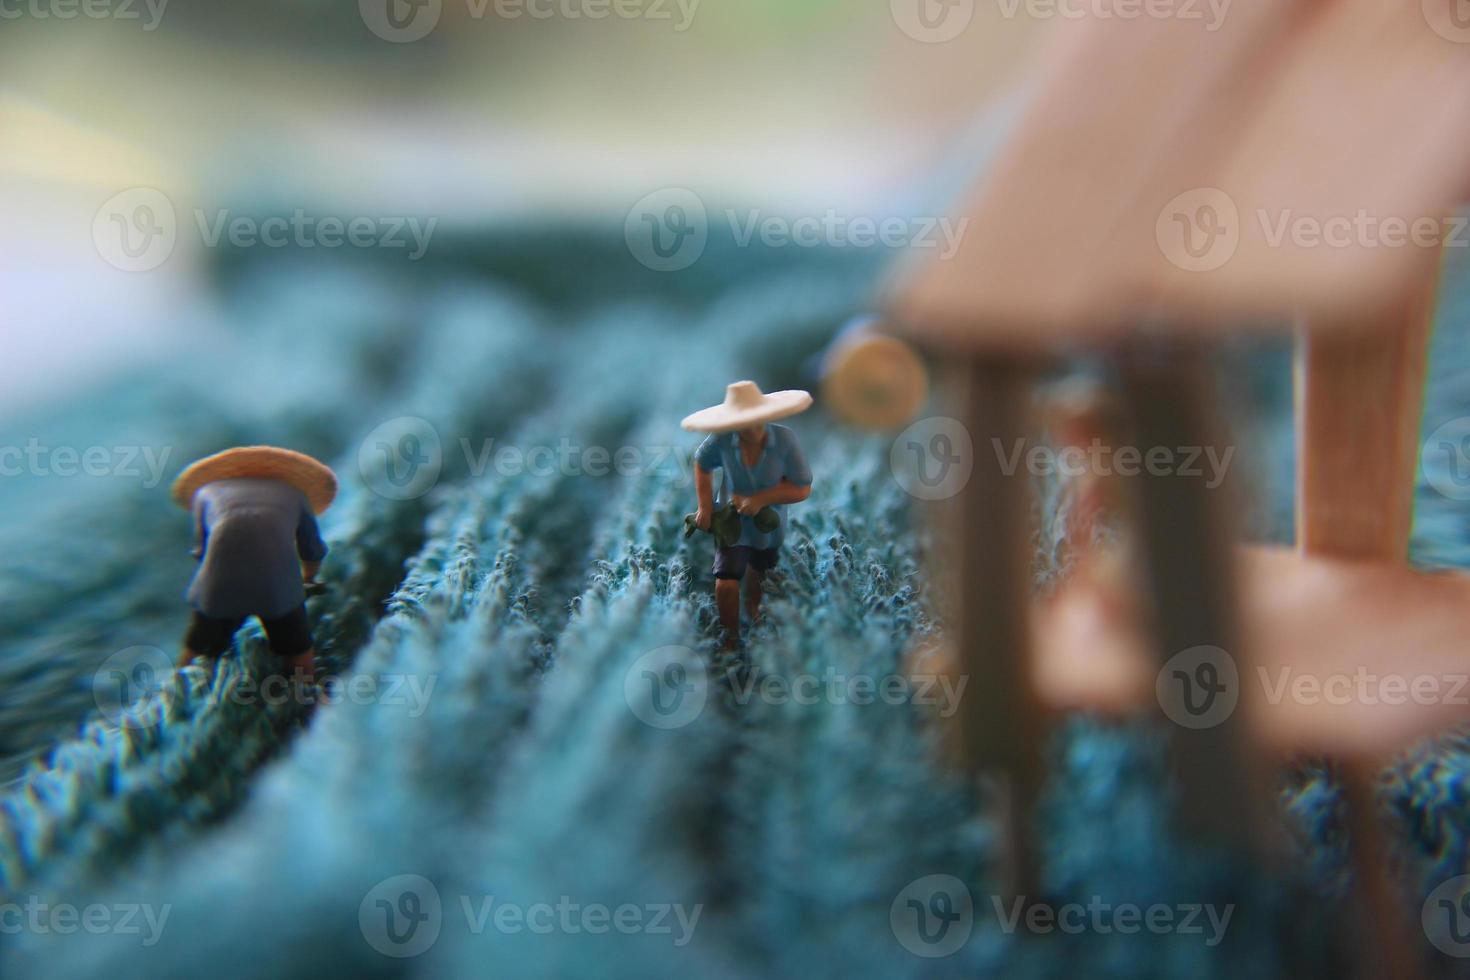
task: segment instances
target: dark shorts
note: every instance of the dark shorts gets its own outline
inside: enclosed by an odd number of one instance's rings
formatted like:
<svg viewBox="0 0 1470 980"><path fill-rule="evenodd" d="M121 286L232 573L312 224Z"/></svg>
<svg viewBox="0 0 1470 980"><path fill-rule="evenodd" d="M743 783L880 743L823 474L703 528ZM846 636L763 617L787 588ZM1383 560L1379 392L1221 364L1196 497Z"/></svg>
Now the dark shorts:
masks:
<svg viewBox="0 0 1470 980"><path fill-rule="evenodd" d="M779 558L779 549L758 549L748 546L735 546L728 548L717 549L714 564L714 575L715 579L738 580L743 578L749 565L762 573L768 571L777 565Z"/></svg>
<svg viewBox="0 0 1470 980"><path fill-rule="evenodd" d="M280 618L261 620L271 648L276 655L283 658L294 658L315 646L304 605ZM230 649L234 635L245 622L245 618L214 618L195 612L185 640L185 646L194 653L216 658Z"/></svg>

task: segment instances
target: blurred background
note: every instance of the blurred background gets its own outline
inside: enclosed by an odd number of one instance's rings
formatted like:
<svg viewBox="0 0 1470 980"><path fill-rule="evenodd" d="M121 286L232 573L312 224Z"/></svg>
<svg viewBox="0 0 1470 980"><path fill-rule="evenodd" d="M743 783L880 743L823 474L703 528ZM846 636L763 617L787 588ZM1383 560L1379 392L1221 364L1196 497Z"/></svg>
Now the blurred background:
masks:
<svg viewBox="0 0 1470 980"><path fill-rule="evenodd" d="M987 112L1004 106L1045 22L970 0L578 0L389 0L233 3L174 0L2 0L0 17L0 188L4 357L0 359L0 410L35 405L176 345L203 342L214 316L205 279L220 212L372 219L434 221L438 236L514 217L622 222L636 202L665 187L690 188L713 208L725 202L769 214L861 213L877 218L914 212L944 189L937 162L985 141ZM172 204L177 234L166 257L148 256L146 274L106 243L126 225L142 238L139 188L157 190Z"/></svg>

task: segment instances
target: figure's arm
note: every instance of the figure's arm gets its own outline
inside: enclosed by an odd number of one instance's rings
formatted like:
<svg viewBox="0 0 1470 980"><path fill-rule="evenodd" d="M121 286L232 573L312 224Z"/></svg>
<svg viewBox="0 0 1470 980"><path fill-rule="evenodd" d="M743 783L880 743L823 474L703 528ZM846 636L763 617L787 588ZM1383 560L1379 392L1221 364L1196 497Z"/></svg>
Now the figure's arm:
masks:
<svg viewBox="0 0 1470 980"><path fill-rule="evenodd" d="M800 503L809 498L812 489L810 484L802 485L793 483L784 477L781 482L774 486L747 497L737 497L735 501L738 511L747 516L753 516L768 506Z"/></svg>
<svg viewBox="0 0 1470 980"><path fill-rule="evenodd" d="M301 561L303 580L308 583L314 583L323 559L327 553L328 548L321 536L316 519L309 509L303 507L296 534L298 555Z"/></svg>
<svg viewBox="0 0 1470 980"><path fill-rule="evenodd" d="M714 482L713 473L703 467L697 460L693 465L695 485L698 507L696 518L696 525L702 530L708 531L712 524L714 509Z"/></svg>
<svg viewBox="0 0 1470 980"><path fill-rule="evenodd" d="M208 543L208 527L204 516L203 503L196 498L193 508L193 513L195 525L195 546L192 552L193 557L197 560L202 561L206 552Z"/></svg>

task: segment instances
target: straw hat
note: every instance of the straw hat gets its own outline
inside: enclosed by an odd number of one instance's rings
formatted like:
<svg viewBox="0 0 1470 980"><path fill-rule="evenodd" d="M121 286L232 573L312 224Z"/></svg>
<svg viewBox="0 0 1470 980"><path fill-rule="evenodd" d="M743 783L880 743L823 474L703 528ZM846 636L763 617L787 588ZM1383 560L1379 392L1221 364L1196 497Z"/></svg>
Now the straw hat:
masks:
<svg viewBox="0 0 1470 980"><path fill-rule="evenodd" d="M793 390L764 394L753 381L741 381L729 385L723 404L704 409L688 416L682 422L682 427L687 430L710 433L722 433L741 430L795 415L807 410L813 403L812 395L805 391Z"/></svg>
<svg viewBox="0 0 1470 980"><path fill-rule="evenodd" d="M191 508L194 495L203 486L221 480L241 478L273 479L287 483L304 493L314 513L321 514L330 506L336 496L338 485L334 472L324 464L307 455L290 450L266 446L233 448L194 462L179 475L172 487L172 499L184 509Z"/></svg>
<svg viewBox="0 0 1470 980"><path fill-rule="evenodd" d="M871 430L897 429L907 424L918 414L928 396L929 382L927 369L911 346L894 337L873 333L866 333L853 338L840 340L831 351L824 366L822 392L827 409L851 424Z"/></svg>

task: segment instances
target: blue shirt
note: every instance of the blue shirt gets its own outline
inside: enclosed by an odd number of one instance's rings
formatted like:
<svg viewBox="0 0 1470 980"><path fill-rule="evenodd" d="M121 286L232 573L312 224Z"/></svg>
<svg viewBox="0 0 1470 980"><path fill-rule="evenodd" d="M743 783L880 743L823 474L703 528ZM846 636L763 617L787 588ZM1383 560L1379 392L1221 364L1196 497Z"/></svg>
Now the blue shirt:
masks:
<svg viewBox="0 0 1470 980"><path fill-rule="evenodd" d="M295 488L278 480L241 478L215 481L197 490L193 502L200 565L188 591L189 604L205 616L230 619L251 616L275 619L299 608L305 601L301 561L318 562L328 553L305 496Z"/></svg>
<svg viewBox="0 0 1470 980"><path fill-rule="evenodd" d="M761 454L754 467L747 467L742 458L738 432L711 434L695 453L696 462L706 472L722 469L722 479L716 493L716 507L728 504L734 495L749 496L776 486L785 480L796 486L811 486L812 473L795 433L786 426L768 423L766 440ZM773 532L763 533L757 530L752 517L742 516L742 534L737 545L763 549L778 548L783 541L786 522L785 505L774 505L782 523Z"/></svg>

